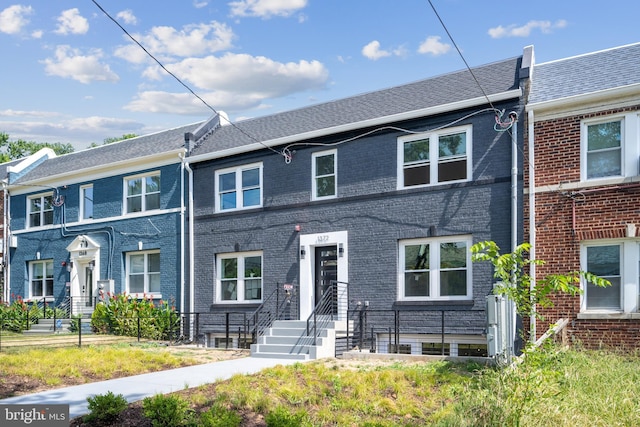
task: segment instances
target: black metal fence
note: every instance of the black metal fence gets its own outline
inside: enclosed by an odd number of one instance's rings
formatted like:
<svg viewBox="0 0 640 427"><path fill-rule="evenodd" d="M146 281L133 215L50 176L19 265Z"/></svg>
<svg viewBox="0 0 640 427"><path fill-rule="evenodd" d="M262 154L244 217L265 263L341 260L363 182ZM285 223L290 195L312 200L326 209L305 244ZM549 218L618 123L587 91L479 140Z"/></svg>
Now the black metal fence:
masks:
<svg viewBox="0 0 640 427"><path fill-rule="evenodd" d="M477 325L485 325L485 310L453 309L429 309L375 310L363 309L361 310L349 310L347 314L348 319L346 336L339 338L336 343L336 353L357 349L381 353L402 353L401 336L420 335L439 336L439 342L437 347L444 356L446 351L446 336L451 334L472 335L481 335L485 333L484 328Z"/></svg>

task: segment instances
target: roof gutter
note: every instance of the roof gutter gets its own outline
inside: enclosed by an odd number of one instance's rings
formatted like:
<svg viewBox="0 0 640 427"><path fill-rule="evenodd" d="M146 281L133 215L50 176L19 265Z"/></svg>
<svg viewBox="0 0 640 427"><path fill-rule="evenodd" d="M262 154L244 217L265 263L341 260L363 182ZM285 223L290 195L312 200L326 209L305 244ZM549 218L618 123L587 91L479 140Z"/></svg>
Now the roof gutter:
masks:
<svg viewBox="0 0 640 427"><path fill-rule="evenodd" d="M483 96L466 100L392 115L311 131L246 145L188 157L191 163L222 158L245 153L271 147L317 138L369 127L381 126L400 121L408 120L445 113L457 110L476 107L487 104L487 97ZM522 90L516 89L487 96L491 102L498 102L518 98L522 95Z"/></svg>
<svg viewBox="0 0 640 427"><path fill-rule="evenodd" d="M544 101L527 104L526 111L535 111L552 110L556 108L566 109L574 105L600 101L604 99L616 98L618 100L623 97L633 96L640 94L640 83L630 85L597 91L588 94L584 94L565 97Z"/></svg>

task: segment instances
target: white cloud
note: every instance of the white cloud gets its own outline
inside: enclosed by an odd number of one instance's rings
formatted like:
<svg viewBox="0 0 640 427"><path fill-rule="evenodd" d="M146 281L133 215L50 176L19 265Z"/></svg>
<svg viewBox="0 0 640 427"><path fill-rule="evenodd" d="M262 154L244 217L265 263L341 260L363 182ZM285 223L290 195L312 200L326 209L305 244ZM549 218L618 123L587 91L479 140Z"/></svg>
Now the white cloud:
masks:
<svg viewBox="0 0 640 427"><path fill-rule="evenodd" d="M63 35L72 34L83 34L87 33L89 26L87 19L82 16L77 8L74 8L63 11L57 19L59 23L55 33Z"/></svg>
<svg viewBox="0 0 640 427"><path fill-rule="evenodd" d="M297 11L305 8L308 2L307 0L241 0L230 2L231 16L247 16L260 17L265 19L274 16L288 17Z"/></svg>
<svg viewBox="0 0 640 427"><path fill-rule="evenodd" d="M285 63L277 62L264 57L254 57L249 55L228 53L221 57L191 58L175 64L167 65L168 69L182 80L200 88L195 92L215 108L230 112L253 108L259 108L265 99L282 97L305 90L324 87L328 79L328 71L319 61L304 61ZM150 90L139 93L125 108L132 111L159 112L168 112L176 114L209 114L207 107L199 100L189 93L170 93ZM164 72L157 65L146 69L145 76L159 78Z"/></svg>
<svg viewBox="0 0 640 427"><path fill-rule="evenodd" d="M36 30L31 33L31 37L35 39L41 39L43 35L43 31L41 30Z"/></svg>
<svg viewBox="0 0 640 427"><path fill-rule="evenodd" d="M203 58L192 58L186 59L179 63L172 64L166 67L182 79L190 82L200 88L207 90L225 90L240 94L256 93L263 97L278 97L313 88L323 88L328 78L328 72L322 63L318 61L304 61L283 63L261 56L228 53L221 57L210 56Z"/></svg>
<svg viewBox="0 0 640 427"><path fill-rule="evenodd" d="M92 117L68 119L59 119L55 121L38 120L6 121L0 122L2 128L9 136L11 140L21 139L26 141L47 142L52 143L59 142L72 144L76 150L87 149L92 142L101 143L107 138L129 133L143 134L148 131L143 124L133 120L92 116ZM33 115L45 118L51 114L41 112Z"/></svg>
<svg viewBox="0 0 640 427"><path fill-rule="evenodd" d="M0 110L0 117L35 117L39 118L59 116L59 113L55 112L39 111L27 111L19 110L7 109L5 110Z"/></svg>
<svg viewBox="0 0 640 427"><path fill-rule="evenodd" d="M19 34L23 27L27 25L30 21L25 17L32 14L33 10L31 6L13 5L1 11L0 12L0 32L10 34Z"/></svg>
<svg viewBox="0 0 640 427"><path fill-rule="evenodd" d="M208 5L208 1L203 1L197 2L199 1L195 1L194 0L193 5L196 9L199 9L207 6Z"/></svg>
<svg viewBox="0 0 640 427"><path fill-rule="evenodd" d="M65 78L70 78L78 81L87 84L93 81L109 81L114 82L119 80L118 75L111 71L109 66L100 62L102 55L102 50L93 50L88 55L84 55L78 50L66 45L57 46L54 59L49 58L41 62L45 64L45 71L48 75L52 75Z"/></svg>
<svg viewBox="0 0 640 427"><path fill-rule="evenodd" d="M377 60L381 58L391 56L392 54L391 52L381 49L379 41L375 40L362 47L362 54L369 59L373 60Z"/></svg>
<svg viewBox="0 0 640 427"><path fill-rule="evenodd" d="M186 115L201 115L205 117L213 113L204 103L190 94L186 93L173 93L158 91L145 91L138 94L135 99L125 106L124 108L130 111L137 112L143 112L162 113ZM244 95L223 91L217 91L209 93L199 93L199 95L209 105L217 110L230 111L238 111L259 107L263 98L257 95L248 94Z"/></svg>
<svg viewBox="0 0 640 427"><path fill-rule="evenodd" d="M173 57L184 57L195 56L220 51L230 48L235 35L229 26L213 21L209 24L195 24L186 26L179 31L172 27L166 26L153 27L147 35L133 35L150 53L162 60ZM116 48L115 55L130 62L137 63L143 63L149 58L135 43Z"/></svg>
<svg viewBox="0 0 640 427"><path fill-rule="evenodd" d="M436 56L440 55L445 54L450 51L451 45L440 41L440 36L429 36L419 45L418 52L422 54L430 54Z"/></svg>
<svg viewBox="0 0 640 427"><path fill-rule="evenodd" d="M131 10L127 9L128 10L124 10L117 13L116 18L121 19L125 24L132 25L136 25L137 23L137 19L136 17Z"/></svg>
<svg viewBox="0 0 640 427"><path fill-rule="evenodd" d="M522 26L510 25L506 27L501 25L497 27L491 28L488 30L488 34L493 38L514 37L528 37L533 30L538 29L544 34L550 33L554 30L564 28L568 25L566 20L559 20L553 23L547 20L548 21L530 21L526 24Z"/></svg>

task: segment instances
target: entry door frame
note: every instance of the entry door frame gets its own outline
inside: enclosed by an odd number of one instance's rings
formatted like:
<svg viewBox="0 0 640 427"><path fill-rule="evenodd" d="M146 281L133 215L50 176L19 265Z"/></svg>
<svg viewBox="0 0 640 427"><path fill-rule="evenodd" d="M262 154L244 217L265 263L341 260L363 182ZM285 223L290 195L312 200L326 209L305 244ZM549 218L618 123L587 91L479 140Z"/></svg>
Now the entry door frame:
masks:
<svg viewBox="0 0 640 427"><path fill-rule="evenodd" d="M348 259L349 255L348 246L348 231L343 231L309 234L300 235L300 320L306 320L312 312L315 305L316 296L315 293L315 248L322 246L330 246L335 245L338 250L337 278L338 304L337 320L345 320L346 318L348 303Z"/></svg>

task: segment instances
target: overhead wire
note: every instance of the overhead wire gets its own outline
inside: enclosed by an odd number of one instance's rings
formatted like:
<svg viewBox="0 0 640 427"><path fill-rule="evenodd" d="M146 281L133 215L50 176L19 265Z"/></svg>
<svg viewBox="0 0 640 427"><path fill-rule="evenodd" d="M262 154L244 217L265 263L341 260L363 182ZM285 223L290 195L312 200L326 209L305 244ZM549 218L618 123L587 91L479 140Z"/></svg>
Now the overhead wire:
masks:
<svg viewBox="0 0 640 427"><path fill-rule="evenodd" d="M151 53L134 37L114 18L95 0L91 0L100 10L107 17L113 22L137 45L152 59L167 73L199 100L216 115L219 114L217 110L209 104L200 96L177 76L165 67L163 63L160 61ZM234 122L229 121L230 124L248 138L270 150L280 155L284 154L265 144L261 141L238 126Z"/></svg>

